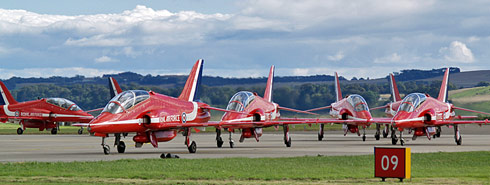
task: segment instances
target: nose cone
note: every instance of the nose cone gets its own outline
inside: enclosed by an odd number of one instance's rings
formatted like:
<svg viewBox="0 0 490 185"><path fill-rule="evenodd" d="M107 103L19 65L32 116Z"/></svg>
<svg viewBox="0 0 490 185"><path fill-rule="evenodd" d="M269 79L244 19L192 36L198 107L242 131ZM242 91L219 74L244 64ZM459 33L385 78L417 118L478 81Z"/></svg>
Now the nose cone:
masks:
<svg viewBox="0 0 490 185"><path fill-rule="evenodd" d="M413 122L412 115L412 114L405 111L400 111L393 117L394 122L393 126L401 128L405 128L409 127L409 125Z"/></svg>
<svg viewBox="0 0 490 185"><path fill-rule="evenodd" d="M105 124L102 123L106 122L109 122L116 118L114 118L113 114L107 112L103 112L105 113L102 113L98 116L90 121L88 125L88 129L90 133L97 132L102 133L106 131L107 129Z"/></svg>

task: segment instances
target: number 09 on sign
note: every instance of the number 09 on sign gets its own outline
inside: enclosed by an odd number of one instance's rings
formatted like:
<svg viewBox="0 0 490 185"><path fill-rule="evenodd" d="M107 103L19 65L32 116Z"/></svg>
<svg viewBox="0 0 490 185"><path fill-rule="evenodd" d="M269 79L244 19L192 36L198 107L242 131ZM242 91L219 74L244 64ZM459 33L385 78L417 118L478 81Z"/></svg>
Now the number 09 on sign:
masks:
<svg viewBox="0 0 490 185"><path fill-rule="evenodd" d="M410 179L411 156L411 152L410 148L393 148L379 147L375 147L374 154L375 152L375 177L380 177L383 181L387 178L398 178L402 181L404 179Z"/></svg>

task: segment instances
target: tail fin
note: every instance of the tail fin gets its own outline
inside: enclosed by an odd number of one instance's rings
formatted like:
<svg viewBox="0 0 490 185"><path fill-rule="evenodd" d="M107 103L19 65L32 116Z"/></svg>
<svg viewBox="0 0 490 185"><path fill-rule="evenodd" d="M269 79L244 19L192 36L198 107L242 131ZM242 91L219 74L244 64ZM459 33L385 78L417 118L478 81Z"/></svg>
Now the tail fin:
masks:
<svg viewBox="0 0 490 185"><path fill-rule="evenodd" d="M117 81L112 77L107 78L109 79L109 86L111 98L116 96L122 92L122 90L119 85Z"/></svg>
<svg viewBox="0 0 490 185"><path fill-rule="evenodd" d="M274 70L275 68L273 64L270 69L270 70L269 74L265 91L264 95L264 99L265 99L270 102L272 102L272 92L273 86Z"/></svg>
<svg viewBox="0 0 490 185"><path fill-rule="evenodd" d="M0 105L5 105L14 104L18 103L13 97L5 85L1 80L0 83L1 89L0 87L1 94L0 101Z"/></svg>
<svg viewBox="0 0 490 185"><path fill-rule="evenodd" d="M335 72L335 84L336 100L337 102L341 100L342 98L342 94L341 92L339 80L337 72Z"/></svg>
<svg viewBox="0 0 490 185"><path fill-rule="evenodd" d="M396 83L394 76L391 72L390 75L390 89L392 94L393 102L401 101L401 99Z"/></svg>
<svg viewBox="0 0 490 185"><path fill-rule="evenodd" d="M189 75L183 90L178 98L183 100L190 101L199 101L200 95L200 90L202 75L202 69L204 61L203 59L199 59L195 64L192 69Z"/></svg>
<svg viewBox="0 0 490 185"><path fill-rule="evenodd" d="M448 86L449 74L449 69L451 68L446 68L441 86L439 93L439 95L437 99L441 101L446 102L447 98L448 87L446 86Z"/></svg>

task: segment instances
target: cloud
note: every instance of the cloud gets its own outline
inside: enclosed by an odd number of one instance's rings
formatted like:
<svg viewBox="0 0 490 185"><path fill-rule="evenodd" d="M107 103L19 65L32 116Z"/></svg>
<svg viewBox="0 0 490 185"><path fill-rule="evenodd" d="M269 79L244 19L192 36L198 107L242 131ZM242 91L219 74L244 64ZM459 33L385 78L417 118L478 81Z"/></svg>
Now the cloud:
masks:
<svg viewBox="0 0 490 185"><path fill-rule="evenodd" d="M345 57L342 51L337 52L335 55L331 55L327 56L328 60L335 61L339 61L343 59Z"/></svg>
<svg viewBox="0 0 490 185"><path fill-rule="evenodd" d="M379 58L375 58L374 61L374 63L382 64L391 63L397 63L401 61L401 56L397 53L393 53L390 55Z"/></svg>
<svg viewBox="0 0 490 185"><path fill-rule="evenodd" d="M464 43L457 41L452 41L449 47L442 47L439 51L440 53L444 55L444 59L451 62L467 63L471 63L474 62L474 57L472 52Z"/></svg>
<svg viewBox="0 0 490 185"><path fill-rule="evenodd" d="M97 58L96 58L93 60L97 63L103 63L112 62L116 62L119 60L111 58L107 56L102 56Z"/></svg>

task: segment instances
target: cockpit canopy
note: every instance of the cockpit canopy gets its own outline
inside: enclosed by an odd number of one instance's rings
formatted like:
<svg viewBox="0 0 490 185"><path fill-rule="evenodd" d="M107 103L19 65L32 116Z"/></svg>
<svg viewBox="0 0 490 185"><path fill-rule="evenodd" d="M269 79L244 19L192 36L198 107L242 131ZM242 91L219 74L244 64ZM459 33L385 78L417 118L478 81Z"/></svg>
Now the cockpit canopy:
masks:
<svg viewBox="0 0 490 185"><path fill-rule="evenodd" d="M230 99L228 106L227 104L227 110L231 110L241 112L239 111L243 111L255 98L255 96L253 93L246 91L241 91L237 93Z"/></svg>
<svg viewBox="0 0 490 185"><path fill-rule="evenodd" d="M412 93L408 95L403 99L398 111L401 111L412 112L424 102L427 98L428 97L424 94L420 93Z"/></svg>
<svg viewBox="0 0 490 185"><path fill-rule="evenodd" d="M112 98L108 104L107 104L102 112L108 112L113 114L120 113L124 111L129 109L134 106L149 98L150 97L148 92L143 90L132 90L128 91L125 91Z"/></svg>
<svg viewBox="0 0 490 185"><path fill-rule="evenodd" d="M365 100L362 96L355 94L353 94L348 96L347 101L354 107L354 111L358 112L363 111L368 111L369 109L367 104Z"/></svg>
<svg viewBox="0 0 490 185"><path fill-rule="evenodd" d="M69 100L62 98L48 98L47 97L46 102L62 108L67 109L73 111L77 111L81 110L79 106L78 106L73 102Z"/></svg>

